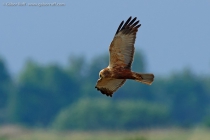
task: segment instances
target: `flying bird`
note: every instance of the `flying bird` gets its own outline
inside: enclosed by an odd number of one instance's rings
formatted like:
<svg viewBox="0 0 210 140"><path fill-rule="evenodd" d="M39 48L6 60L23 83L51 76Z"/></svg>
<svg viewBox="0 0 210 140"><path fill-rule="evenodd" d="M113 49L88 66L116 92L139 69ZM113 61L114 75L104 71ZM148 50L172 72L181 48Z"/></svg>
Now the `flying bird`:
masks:
<svg viewBox="0 0 210 140"><path fill-rule="evenodd" d="M113 93L125 83L126 79L129 79L146 84L151 85L154 79L154 75L150 74L138 73L131 71L131 67L133 60L135 48L134 47L136 36L138 29L141 25L140 23L139 25L139 20L136 21L136 17L132 19L132 17L129 17L127 21L124 24L124 21L121 22L117 30L113 40L110 45L109 50L110 56L109 63L108 67L107 67L103 69L99 72L99 78L95 87L97 90L101 91L102 94L106 94L108 96L112 97Z"/></svg>

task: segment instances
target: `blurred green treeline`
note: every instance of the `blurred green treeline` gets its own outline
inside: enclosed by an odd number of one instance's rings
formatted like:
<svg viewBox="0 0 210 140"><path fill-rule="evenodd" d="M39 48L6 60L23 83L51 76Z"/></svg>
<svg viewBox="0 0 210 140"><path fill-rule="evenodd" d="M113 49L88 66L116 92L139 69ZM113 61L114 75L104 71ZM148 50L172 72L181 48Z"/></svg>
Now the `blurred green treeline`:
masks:
<svg viewBox="0 0 210 140"><path fill-rule="evenodd" d="M63 130L68 129L88 130L103 129L125 129L127 130L154 127L164 127L173 126L190 127L196 125L203 124L210 126L210 75L196 75L189 69L185 69L180 72L173 73L167 76L156 76L154 83L150 86L135 82L128 79L124 86L117 91L112 98L106 96L102 94L94 88L97 80L99 71L108 65L109 55L102 55L94 58L91 62L87 62L84 57L73 56L69 58L69 63L66 67L56 64L42 65L30 60L26 62L25 66L17 78L11 77L6 66L4 59L0 58L0 124L17 124L32 127L45 127ZM143 55L139 52L136 52L132 69L135 71L146 72L145 60Z"/></svg>

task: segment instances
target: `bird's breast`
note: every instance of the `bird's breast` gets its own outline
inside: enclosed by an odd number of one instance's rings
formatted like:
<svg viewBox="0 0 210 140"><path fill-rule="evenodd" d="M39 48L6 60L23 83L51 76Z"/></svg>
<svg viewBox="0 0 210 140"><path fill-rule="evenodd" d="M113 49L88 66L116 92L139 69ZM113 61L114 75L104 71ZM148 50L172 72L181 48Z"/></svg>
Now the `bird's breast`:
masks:
<svg viewBox="0 0 210 140"><path fill-rule="evenodd" d="M112 70L113 72L112 73L112 77L118 79L130 79L132 76L132 72L128 69L121 68L117 68Z"/></svg>

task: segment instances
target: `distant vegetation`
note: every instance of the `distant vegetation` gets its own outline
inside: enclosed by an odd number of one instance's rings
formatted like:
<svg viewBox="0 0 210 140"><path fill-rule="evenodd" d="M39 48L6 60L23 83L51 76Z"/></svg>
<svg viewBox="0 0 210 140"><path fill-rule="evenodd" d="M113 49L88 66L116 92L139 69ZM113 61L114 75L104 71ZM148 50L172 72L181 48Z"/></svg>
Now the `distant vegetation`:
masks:
<svg viewBox="0 0 210 140"><path fill-rule="evenodd" d="M145 85L132 81L127 81L124 86L117 91L112 98L106 96L97 91L94 87L98 78L98 74L100 70L108 65L108 55L103 56L95 57L91 62L87 62L84 57L70 57L68 65L64 67L56 64L48 65L41 65L33 61L27 61L21 72L15 80L9 73L4 60L0 58L0 124L17 124L34 127L52 128L62 130L70 129L87 130L119 129L127 130L156 127L166 127L170 126L189 127L196 125L203 124L210 127L210 76L195 75L189 68L184 70L170 75L166 77L156 76L152 86ZM146 72L144 56L140 53L136 52L133 70L137 71Z"/></svg>
<svg viewBox="0 0 210 140"><path fill-rule="evenodd" d="M209 130L207 129L200 129L196 128L190 129L148 129L144 130L124 131L126 130L120 131L88 131L73 131L69 130L65 131L58 131L42 129L26 129L19 127L9 126L2 127L0 127L0 140L209 140L210 136Z"/></svg>

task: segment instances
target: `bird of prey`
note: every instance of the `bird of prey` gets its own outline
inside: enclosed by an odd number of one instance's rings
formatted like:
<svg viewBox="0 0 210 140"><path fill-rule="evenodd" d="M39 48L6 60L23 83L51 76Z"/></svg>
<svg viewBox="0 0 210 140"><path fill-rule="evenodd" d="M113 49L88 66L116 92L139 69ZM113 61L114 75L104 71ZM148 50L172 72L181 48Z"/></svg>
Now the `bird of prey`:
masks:
<svg viewBox="0 0 210 140"><path fill-rule="evenodd" d="M109 63L108 67L107 67L103 69L99 72L99 78L95 87L97 90L101 91L102 94L106 94L108 96L112 97L113 93L125 83L126 79L130 79L146 84L151 85L154 79L154 75L150 74L138 73L131 71L131 67L133 60L135 48L134 47L136 36L138 29L141 25L140 23L139 25L139 20L136 21L136 17L132 19L132 17L129 17L127 21L124 24L124 21L121 22L117 30L113 40L110 45L109 50L110 56Z"/></svg>

